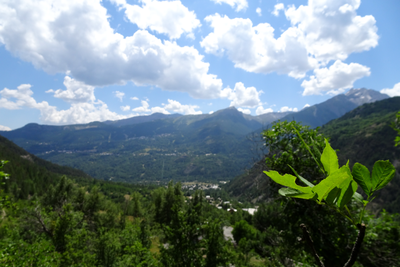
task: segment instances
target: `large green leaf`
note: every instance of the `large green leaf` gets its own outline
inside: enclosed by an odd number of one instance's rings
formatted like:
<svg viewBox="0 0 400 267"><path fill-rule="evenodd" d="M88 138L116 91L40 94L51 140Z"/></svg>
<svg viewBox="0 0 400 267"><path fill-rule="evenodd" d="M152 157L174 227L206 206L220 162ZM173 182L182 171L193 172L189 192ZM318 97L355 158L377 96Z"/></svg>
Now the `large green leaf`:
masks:
<svg viewBox="0 0 400 267"><path fill-rule="evenodd" d="M355 163L353 167L352 174L354 179L367 195L368 196L370 196L371 195L372 183L369 170L363 165L359 163Z"/></svg>
<svg viewBox="0 0 400 267"><path fill-rule="evenodd" d="M373 188L374 191L378 190L382 188L390 182L393 178L395 174L395 169L393 165L387 160L387 161L380 160L376 162L375 162L372 173L371 180L374 190Z"/></svg>
<svg viewBox="0 0 400 267"><path fill-rule="evenodd" d="M332 174L338 170L339 169L338 158L336 153L335 150L333 150L329 143L327 139L325 139L326 146L325 147L321 156L321 161L323 165L326 172L327 172L328 176Z"/></svg>
<svg viewBox="0 0 400 267"><path fill-rule="evenodd" d="M286 188L282 188L278 191L280 195L287 197L292 197L304 199L315 199L316 195L315 193L304 193L298 190L291 188L290 188L284 187Z"/></svg>
<svg viewBox="0 0 400 267"><path fill-rule="evenodd" d="M297 185L295 181L296 181L297 178L296 177L289 174L285 174L284 176L280 175L277 171L264 171L264 173L277 183L287 187L295 189L303 193L308 194L312 193L311 188L309 187L305 187Z"/></svg>
<svg viewBox="0 0 400 267"><path fill-rule="evenodd" d="M295 174L297 178L298 178L306 185L310 187L314 187L314 184L313 184L306 179L301 176L289 165L288 165L292 170Z"/></svg>
<svg viewBox="0 0 400 267"><path fill-rule="evenodd" d="M358 187L357 183L352 179L346 179L346 180L342 182L342 184L338 187L342 190L341 191L336 204L339 208L343 208L352 198Z"/></svg>
<svg viewBox="0 0 400 267"><path fill-rule="evenodd" d="M320 182L319 184L312 188L312 192L316 193L318 196L317 198L319 202L327 198L329 193L336 188L339 188L342 192L342 190L346 191L347 190L345 181L352 181L352 177L349 169L347 166L343 166L337 171L330 175L325 179ZM333 196L329 196L329 200L332 201ZM347 186L350 186L350 182L347 182ZM341 192L339 197L343 197Z"/></svg>

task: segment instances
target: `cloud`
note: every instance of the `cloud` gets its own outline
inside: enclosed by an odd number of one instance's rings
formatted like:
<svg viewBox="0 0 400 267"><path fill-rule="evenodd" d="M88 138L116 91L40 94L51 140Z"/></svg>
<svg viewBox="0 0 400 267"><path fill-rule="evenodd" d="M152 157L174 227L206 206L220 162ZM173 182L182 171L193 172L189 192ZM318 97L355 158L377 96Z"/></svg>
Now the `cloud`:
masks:
<svg viewBox="0 0 400 267"><path fill-rule="evenodd" d="M295 28L290 28L286 31L277 39L275 39L273 27L267 23L261 23L256 26L253 25L250 19L237 18L231 19L226 16L221 17L218 13L204 18L210 25L215 30L205 37L200 43L206 52L220 56L226 54L231 61L235 63L235 67L243 69L249 72L268 74L266 73L276 72L280 74L287 74L292 77L299 78L303 77L307 71L317 67L317 62L313 57L308 55L307 49L303 40L302 32Z"/></svg>
<svg viewBox="0 0 400 267"><path fill-rule="evenodd" d="M122 106L120 107L122 111L129 111L130 110L130 106L128 105L124 106Z"/></svg>
<svg viewBox="0 0 400 267"><path fill-rule="evenodd" d="M275 5L274 8L274 9L271 13L275 16L279 16L279 14L280 10L284 10L284 5L283 3L279 3Z"/></svg>
<svg viewBox="0 0 400 267"><path fill-rule="evenodd" d="M174 100L168 99L168 104L165 105L164 108L165 109L175 113L178 113L186 115L191 114L193 115L198 114L203 114L201 113L203 112L199 111L194 110L199 108L199 106L195 105L183 105L179 103L180 102Z"/></svg>
<svg viewBox="0 0 400 267"><path fill-rule="evenodd" d="M398 84L395 84L393 88L389 89L390 88L382 89L380 92L380 93L389 95L391 97L400 96L400 83L396 83Z"/></svg>
<svg viewBox="0 0 400 267"><path fill-rule="evenodd" d="M285 106L281 108L279 112L288 112L289 111L296 112L299 110L296 108L290 108L287 106Z"/></svg>
<svg viewBox="0 0 400 267"><path fill-rule="evenodd" d="M302 5L296 9L293 5L285 11L286 18L290 20L291 24L302 32L307 47L307 51L313 55L321 62L326 63L332 60L345 60L350 53L366 51L378 45L378 39L376 23L374 17L370 15L362 17L358 16L356 12L360 5L360 0L327 0L323 1L310 1L306 7Z"/></svg>
<svg viewBox="0 0 400 267"><path fill-rule="evenodd" d="M142 106L134 108L133 110L132 108L132 111L140 113L144 113L151 112L150 108L149 110L149 105L147 101L143 100L141 102Z"/></svg>
<svg viewBox="0 0 400 267"><path fill-rule="evenodd" d="M116 120L125 118L128 116L123 116L109 110L107 105L100 100L96 100L84 93L77 93L77 89L82 88L72 79L64 79L64 85L68 86L66 90L49 90L46 92L53 92L54 96L62 99L71 104L70 108L65 110L57 110L57 107L49 105L47 101L38 102L32 97L33 93L30 84L22 84L15 89L8 89L6 88L0 91L0 107L7 109L15 109L30 108L39 110L41 114L41 121L45 123L62 124L88 123L94 121ZM82 102L84 98L89 102Z"/></svg>
<svg viewBox="0 0 400 267"><path fill-rule="evenodd" d="M214 113L214 111L210 111L209 113L210 115Z"/></svg>
<svg viewBox="0 0 400 267"><path fill-rule="evenodd" d="M221 4L224 3L230 5L234 9L236 5L236 12L238 12L242 10L246 10L248 6L247 0L212 0L213 2L217 4Z"/></svg>
<svg viewBox="0 0 400 267"><path fill-rule="evenodd" d="M215 75L208 73L210 64L203 61L203 56L193 47L182 47L171 41L162 41L145 30L138 30L131 36L124 37L111 28L106 8L102 6L100 1L81 0L39 1L8 0L0 2L0 43L14 55L25 61L30 62L37 68L51 74L60 73L67 73L76 80L91 86L103 86L115 84L124 84L131 81L136 85L153 85L165 90L184 92L195 98L218 98L222 89L222 81Z"/></svg>
<svg viewBox="0 0 400 267"><path fill-rule="evenodd" d="M273 72L280 74L286 74L295 78L304 78L307 71L322 69L332 61L344 61L351 53L366 51L378 45L378 39L376 22L373 16L359 16L356 12L360 4L360 0L326 0L322 1L309 1L308 5L302 5L297 8L290 5L285 11L286 18L292 25L275 39L274 29L269 23L261 23L255 26L250 19L237 18L231 19L229 17L216 14L208 16L204 19L214 29L200 43L207 53L222 56L226 55L233 63L235 67L240 68L248 72L267 74ZM284 6L277 4L274 9L282 10ZM322 92L317 90L313 93Z"/></svg>
<svg viewBox="0 0 400 267"><path fill-rule="evenodd" d="M154 113L159 113L170 114L170 112L174 113L178 113L186 115L191 114L202 114L202 112L197 110L200 106L192 105L184 105L174 100L168 99L168 104L163 104L163 107L152 107L150 108L148 101L142 100L141 102L142 106L133 109L131 110L140 114L147 113L153 114Z"/></svg>
<svg viewBox="0 0 400 267"><path fill-rule="evenodd" d="M48 102L44 101L38 103L32 96L34 92L30 89L32 85L28 84L22 84L16 88L18 89L11 89L5 88L0 91L1 98L0 99L0 107L6 109L13 110L20 109L24 107L42 110L50 109L55 107L49 106Z"/></svg>
<svg viewBox="0 0 400 267"><path fill-rule="evenodd" d="M308 107L310 107L310 105L309 104L305 104L303 108L301 109L304 109Z"/></svg>
<svg viewBox="0 0 400 267"><path fill-rule="evenodd" d="M139 98L137 97L132 97L129 99L134 100L139 100Z"/></svg>
<svg viewBox="0 0 400 267"><path fill-rule="evenodd" d="M270 108L264 109L263 106L259 106L256 110L256 115L262 115L260 114L270 113L274 111Z"/></svg>
<svg viewBox="0 0 400 267"><path fill-rule="evenodd" d="M314 75L308 80L304 80L301 85L304 88L303 95L319 95L325 92L334 95L344 92L345 90L353 87L353 83L357 80L363 77L370 75L370 69L364 66L357 63L346 64L338 60L328 68L322 68L314 70Z"/></svg>
<svg viewBox="0 0 400 267"><path fill-rule="evenodd" d="M240 107L244 107L253 108L261 104L260 97L261 93L262 95L262 91L256 91L258 90L254 87L248 87L246 88L242 82L237 82L233 90L229 87L224 89L222 92L221 97L223 98L227 98L231 101L230 106Z"/></svg>
<svg viewBox="0 0 400 267"><path fill-rule="evenodd" d="M259 7L256 8L256 13L260 16L262 16L262 9Z"/></svg>
<svg viewBox="0 0 400 267"><path fill-rule="evenodd" d="M142 7L136 5L122 4L126 9L125 14L129 21L135 24L137 24L140 29L149 29L159 33L168 35L171 39L178 39L183 34L191 34L193 30L201 25L194 12L189 10L179 1L164 1L142 0Z"/></svg>
<svg viewBox="0 0 400 267"><path fill-rule="evenodd" d="M237 108L239 109L237 110L243 113L248 115L251 114L251 111L248 109Z"/></svg>
<svg viewBox="0 0 400 267"><path fill-rule="evenodd" d="M112 92L114 93L115 97L119 98L122 103L123 98L125 95L125 93L123 92L117 91Z"/></svg>
<svg viewBox="0 0 400 267"><path fill-rule="evenodd" d="M69 103L84 103L90 101L95 101L95 97L94 92L95 87L87 85L82 82L75 80L68 76L65 76L63 84L68 89L64 90L59 89L55 91L51 89L46 91L46 93L53 93L55 97L63 100Z"/></svg>
<svg viewBox="0 0 400 267"><path fill-rule="evenodd" d="M6 126L0 125L0 131L11 131L11 128L10 128Z"/></svg>

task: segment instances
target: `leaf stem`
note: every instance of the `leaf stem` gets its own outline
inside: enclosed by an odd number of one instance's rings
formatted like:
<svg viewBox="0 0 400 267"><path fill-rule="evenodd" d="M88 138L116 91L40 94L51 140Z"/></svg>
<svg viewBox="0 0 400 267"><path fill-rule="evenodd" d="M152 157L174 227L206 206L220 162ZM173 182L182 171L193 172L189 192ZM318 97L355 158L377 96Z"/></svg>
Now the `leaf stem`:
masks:
<svg viewBox="0 0 400 267"><path fill-rule="evenodd" d="M325 267L324 264L318 255L313 243L313 241L309 233L305 224L301 224L300 227L302 228L304 237L306 240L309 246L316 261L318 266L323 267Z"/></svg>
<svg viewBox="0 0 400 267"><path fill-rule="evenodd" d="M345 267L349 267L353 266L356 260L358 255L365 235L366 229L366 225L364 224L358 224L357 226L359 229L359 234L355 243L350 257L348 261L344 266Z"/></svg>
<svg viewBox="0 0 400 267"><path fill-rule="evenodd" d="M293 128L296 132L300 139L303 143L309 152L312 156L314 160L322 172L322 173L326 174L325 173L324 169L323 169L318 161L312 152L310 148L305 141L304 141L299 132L294 126L292 126Z"/></svg>

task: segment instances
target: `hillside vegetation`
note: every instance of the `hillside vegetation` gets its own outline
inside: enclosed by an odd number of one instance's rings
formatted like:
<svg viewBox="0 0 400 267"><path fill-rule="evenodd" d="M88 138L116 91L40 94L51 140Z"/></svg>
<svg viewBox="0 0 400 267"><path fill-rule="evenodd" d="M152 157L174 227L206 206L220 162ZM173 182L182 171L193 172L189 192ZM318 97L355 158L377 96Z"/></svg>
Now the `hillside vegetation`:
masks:
<svg viewBox="0 0 400 267"><path fill-rule="evenodd" d="M333 148L338 150L338 156L341 165L345 164L349 158L351 167L356 161L363 164L371 170L375 161L380 160L388 160L393 163L397 170L396 175L391 184L381 193L376 202L377 207L385 208L392 212L400 212L399 198L397 193L400 189L400 147L394 147L394 140L397 132L389 126L394 122L398 110L400 106L400 97L394 97L372 103L362 105L347 113L341 117L330 122L320 128L319 132L325 136L330 138L330 142ZM261 171L266 169L265 164L265 160L260 160L249 171L242 175L235 178L227 185L226 190L236 196L248 201L254 201L271 198L268 192L268 179Z"/></svg>

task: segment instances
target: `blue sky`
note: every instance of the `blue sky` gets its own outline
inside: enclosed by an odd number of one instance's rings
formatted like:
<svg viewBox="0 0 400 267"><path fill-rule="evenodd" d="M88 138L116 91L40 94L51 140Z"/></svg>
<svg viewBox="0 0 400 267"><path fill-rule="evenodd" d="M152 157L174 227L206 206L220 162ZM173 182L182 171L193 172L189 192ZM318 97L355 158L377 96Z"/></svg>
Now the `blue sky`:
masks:
<svg viewBox="0 0 400 267"><path fill-rule="evenodd" d="M54 125L86 123L93 121L114 120L157 112L204 115L233 105L244 113L258 115L268 112L300 110L307 105L313 105L353 88L370 88L392 96L400 96L400 53L399 48L400 2L396 0L374 1L344 0L285 1L211 0L171 1L139 0L3 0L0 4L0 130L16 129L30 122Z"/></svg>

